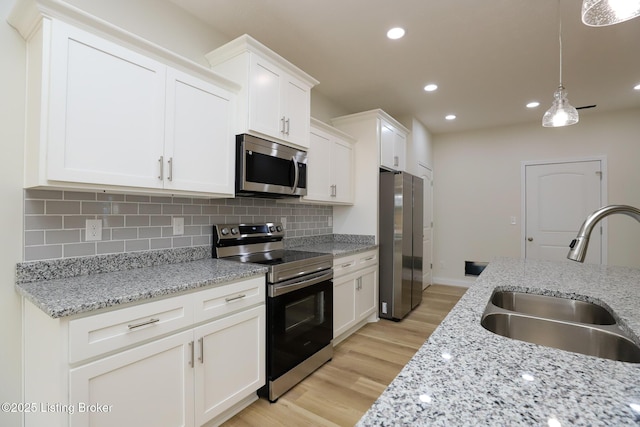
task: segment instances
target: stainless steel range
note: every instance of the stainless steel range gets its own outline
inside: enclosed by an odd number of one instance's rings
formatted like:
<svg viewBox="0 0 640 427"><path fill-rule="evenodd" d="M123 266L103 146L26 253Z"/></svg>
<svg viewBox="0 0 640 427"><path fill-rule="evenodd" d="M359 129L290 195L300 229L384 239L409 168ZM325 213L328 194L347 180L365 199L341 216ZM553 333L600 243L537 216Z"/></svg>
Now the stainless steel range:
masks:
<svg viewBox="0 0 640 427"><path fill-rule="evenodd" d="M266 363L267 383L258 393L273 402L283 394L323 364L332 358L333 352L332 338L333 334L333 255L284 249L284 231L282 224L270 223L255 224L221 224L213 226L213 257L268 265L267 282L267 319L266 326L267 358Z"/></svg>

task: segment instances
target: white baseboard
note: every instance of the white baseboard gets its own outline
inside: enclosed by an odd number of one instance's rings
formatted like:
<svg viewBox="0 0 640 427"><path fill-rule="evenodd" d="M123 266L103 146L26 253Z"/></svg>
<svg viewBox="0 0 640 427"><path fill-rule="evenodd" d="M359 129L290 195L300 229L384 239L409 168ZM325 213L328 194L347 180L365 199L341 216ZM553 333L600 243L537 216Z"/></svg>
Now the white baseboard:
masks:
<svg viewBox="0 0 640 427"><path fill-rule="evenodd" d="M455 286L470 287L474 284L476 280L475 278L463 279L458 279L446 277L432 277L432 283L442 285Z"/></svg>

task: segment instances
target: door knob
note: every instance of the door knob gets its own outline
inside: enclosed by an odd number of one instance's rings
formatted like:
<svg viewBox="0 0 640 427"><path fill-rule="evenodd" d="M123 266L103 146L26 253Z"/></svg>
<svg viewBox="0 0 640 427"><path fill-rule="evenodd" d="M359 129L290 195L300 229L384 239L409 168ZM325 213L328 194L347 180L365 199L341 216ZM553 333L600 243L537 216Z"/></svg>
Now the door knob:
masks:
<svg viewBox="0 0 640 427"><path fill-rule="evenodd" d="M534 240L532 237L528 237L527 239L530 243L531 242Z"/></svg>

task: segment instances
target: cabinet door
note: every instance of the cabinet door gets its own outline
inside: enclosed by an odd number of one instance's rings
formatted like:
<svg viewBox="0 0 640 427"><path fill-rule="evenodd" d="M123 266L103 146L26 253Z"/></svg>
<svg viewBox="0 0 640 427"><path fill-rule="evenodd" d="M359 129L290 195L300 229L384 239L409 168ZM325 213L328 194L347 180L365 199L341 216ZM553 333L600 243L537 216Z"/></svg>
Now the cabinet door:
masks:
<svg viewBox="0 0 640 427"><path fill-rule="evenodd" d="M361 273L360 280L360 285L357 294L357 314L358 320L361 320L376 312L378 307L377 289L378 285L378 269L374 267L368 269Z"/></svg>
<svg viewBox="0 0 640 427"><path fill-rule="evenodd" d="M394 160L394 164L396 164L395 169L399 171L406 171L406 136L401 132L396 129L394 139Z"/></svg>
<svg viewBox="0 0 640 427"><path fill-rule="evenodd" d="M71 426L111 427L116 426L178 426L193 425L193 370L189 365L192 356L191 345L193 332L189 330L97 361L71 370L69 376L70 383L69 390L70 402L76 410L71 416ZM83 405L98 405L105 411L99 412L86 410L82 412Z"/></svg>
<svg viewBox="0 0 640 427"><path fill-rule="evenodd" d="M303 197L308 200L319 201L331 201L332 187L334 183L332 180L332 142L327 134L319 130L313 129L310 136L310 145L307 163L308 167L307 186L307 195Z"/></svg>
<svg viewBox="0 0 640 427"><path fill-rule="evenodd" d="M333 310L334 314L334 338L339 336L356 323L356 277L350 274L339 278L334 278L334 294L333 296L334 306Z"/></svg>
<svg viewBox="0 0 640 427"><path fill-rule="evenodd" d="M255 392L265 384L265 305L253 308L210 323L195 329L196 344L195 395L195 417L196 425L201 425Z"/></svg>
<svg viewBox="0 0 640 427"><path fill-rule="evenodd" d="M333 143L332 161L333 183L336 186L334 192L334 198L336 202L347 203L353 203L353 150L351 144L338 140Z"/></svg>
<svg viewBox="0 0 640 427"><path fill-rule="evenodd" d="M380 166L384 167L391 170L395 170L394 160L395 129L390 124L383 120L380 120Z"/></svg>
<svg viewBox="0 0 640 427"><path fill-rule="evenodd" d="M285 127L285 121L281 106L282 85L284 80L284 73L279 68L267 61L251 53L249 80L249 128L254 131L277 138L282 138Z"/></svg>
<svg viewBox="0 0 640 427"><path fill-rule="evenodd" d="M55 20L52 24L50 99L41 101L48 106L49 119L47 179L51 180L155 188L162 188L158 161L163 149L165 86L165 66L153 60L114 43Z"/></svg>
<svg viewBox="0 0 640 427"><path fill-rule="evenodd" d="M283 88L283 104L282 108L285 116L284 139L301 146L307 148L309 147L310 117L310 90L308 86L290 76L289 75Z"/></svg>
<svg viewBox="0 0 640 427"><path fill-rule="evenodd" d="M190 75L169 68L167 72L167 90L164 165L165 188L169 189L202 192L233 196L234 192L234 175L235 157L232 119L234 112L234 95L210 83Z"/></svg>

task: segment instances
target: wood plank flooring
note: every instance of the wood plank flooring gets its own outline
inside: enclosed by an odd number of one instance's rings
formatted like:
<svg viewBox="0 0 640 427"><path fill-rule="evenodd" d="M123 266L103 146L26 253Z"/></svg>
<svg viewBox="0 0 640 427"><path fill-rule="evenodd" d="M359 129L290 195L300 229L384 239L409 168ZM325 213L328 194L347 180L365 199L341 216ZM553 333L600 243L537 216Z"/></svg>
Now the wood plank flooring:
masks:
<svg viewBox="0 0 640 427"><path fill-rule="evenodd" d="M226 427L314 426L352 426L357 422L400 371L463 295L467 288L437 285L432 285L424 291L422 303L402 321L396 322L382 319L378 322L368 324L335 347L333 359L324 365L272 404L265 399L260 399L222 425Z"/></svg>

